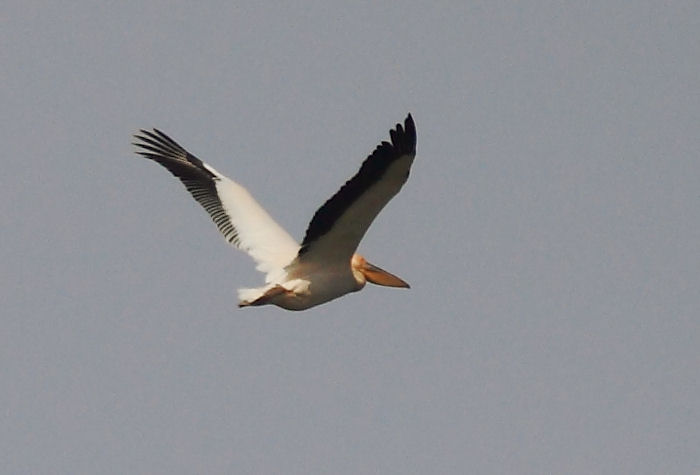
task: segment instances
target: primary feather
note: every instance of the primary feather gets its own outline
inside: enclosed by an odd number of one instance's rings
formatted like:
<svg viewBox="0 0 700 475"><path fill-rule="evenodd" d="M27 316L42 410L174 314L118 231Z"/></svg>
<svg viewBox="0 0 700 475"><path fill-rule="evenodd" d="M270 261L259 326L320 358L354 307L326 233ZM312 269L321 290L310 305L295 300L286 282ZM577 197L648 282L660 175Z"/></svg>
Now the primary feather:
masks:
<svg viewBox="0 0 700 475"><path fill-rule="evenodd" d="M151 132L142 129L136 138L141 141L134 144L141 149L137 153L162 165L181 181L194 198L206 210L228 242L247 253L256 261L258 270L267 274L266 281L272 281L298 253L299 245L285 230L274 221L245 188L222 174L187 151L161 131L155 129Z"/></svg>
<svg viewBox="0 0 700 475"><path fill-rule="evenodd" d="M270 217L246 189L188 152L160 130L142 130L136 136L137 153L162 165L181 181L194 198L208 213L227 241L250 255L257 262L257 269L265 273L266 286L252 289L239 289L240 306L272 304L291 310L302 310L361 289L367 281L380 285L409 287L404 281L369 263L354 252L373 220L407 180L416 152L416 129L410 113L402 124L390 131L390 142L382 142L363 163L359 171L316 211L308 227L301 246Z"/></svg>

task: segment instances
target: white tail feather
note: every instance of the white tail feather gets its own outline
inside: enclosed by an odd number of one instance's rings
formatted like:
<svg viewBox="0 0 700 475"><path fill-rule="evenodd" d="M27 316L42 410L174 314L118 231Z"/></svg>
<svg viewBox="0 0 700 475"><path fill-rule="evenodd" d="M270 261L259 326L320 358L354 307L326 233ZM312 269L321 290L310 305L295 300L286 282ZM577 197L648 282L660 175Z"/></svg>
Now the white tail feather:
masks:
<svg viewBox="0 0 700 475"><path fill-rule="evenodd" d="M246 306L263 296L268 289L268 287L264 287L260 288L242 288L238 289L239 306Z"/></svg>

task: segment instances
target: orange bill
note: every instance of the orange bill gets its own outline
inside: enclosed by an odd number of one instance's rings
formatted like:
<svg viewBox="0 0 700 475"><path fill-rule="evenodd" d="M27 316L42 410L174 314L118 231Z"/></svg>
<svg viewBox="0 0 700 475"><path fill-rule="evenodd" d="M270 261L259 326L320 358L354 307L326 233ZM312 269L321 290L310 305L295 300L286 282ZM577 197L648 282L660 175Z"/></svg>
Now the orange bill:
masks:
<svg viewBox="0 0 700 475"><path fill-rule="evenodd" d="M362 269L362 271L366 279L373 284L392 287L410 288L410 285L398 277L378 267L366 262Z"/></svg>

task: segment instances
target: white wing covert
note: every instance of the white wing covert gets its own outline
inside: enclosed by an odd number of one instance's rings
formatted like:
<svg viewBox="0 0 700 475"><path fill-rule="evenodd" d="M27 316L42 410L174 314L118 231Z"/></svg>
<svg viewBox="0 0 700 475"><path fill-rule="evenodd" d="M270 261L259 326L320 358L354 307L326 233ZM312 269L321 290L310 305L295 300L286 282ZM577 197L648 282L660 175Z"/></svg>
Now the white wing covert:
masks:
<svg viewBox="0 0 700 475"><path fill-rule="evenodd" d="M263 209L245 188L222 174L190 153L161 131L154 129L152 131L140 130L141 135L134 135L138 141L133 144L140 148L137 153L162 165L181 181L193 197L206 210L228 242L247 253L256 261L258 270L266 273L266 282L273 282L285 277L284 267L294 259L300 248L299 244Z"/></svg>
<svg viewBox="0 0 700 475"><path fill-rule="evenodd" d="M410 169L416 154L416 128L410 113L402 125L398 124L390 133L391 142L383 141L363 163L358 173L345 183L338 192L316 211L310 223L295 262L308 264L317 263L328 265L335 262L346 266L372 222L383 208L400 190L408 178Z"/></svg>

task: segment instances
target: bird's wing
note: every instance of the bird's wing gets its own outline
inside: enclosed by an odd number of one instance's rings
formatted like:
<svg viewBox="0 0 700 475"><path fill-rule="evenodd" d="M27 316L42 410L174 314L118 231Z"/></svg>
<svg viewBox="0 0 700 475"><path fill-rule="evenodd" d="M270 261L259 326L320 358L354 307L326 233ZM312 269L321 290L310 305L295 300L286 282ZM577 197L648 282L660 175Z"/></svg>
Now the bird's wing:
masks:
<svg viewBox="0 0 700 475"><path fill-rule="evenodd" d="M188 152L168 136L157 129L151 131L141 130L134 143L139 149L137 153L162 165L181 181L194 198L209 214L227 241L250 255L257 262L257 269L267 274L267 280L273 280L294 258L298 253L299 245L256 201L245 188L220 173Z"/></svg>
<svg viewBox="0 0 700 475"><path fill-rule="evenodd" d="M358 173L343 185L339 191L317 210L308 227L297 258L298 262L308 264L314 262L337 263L349 262L359 243L374 219L382 209L401 188L406 181L416 153L416 133L414 121L409 113L403 125L397 124L395 129L390 131L391 143L383 141L363 163Z"/></svg>

